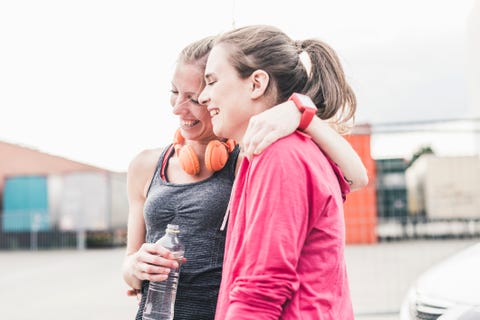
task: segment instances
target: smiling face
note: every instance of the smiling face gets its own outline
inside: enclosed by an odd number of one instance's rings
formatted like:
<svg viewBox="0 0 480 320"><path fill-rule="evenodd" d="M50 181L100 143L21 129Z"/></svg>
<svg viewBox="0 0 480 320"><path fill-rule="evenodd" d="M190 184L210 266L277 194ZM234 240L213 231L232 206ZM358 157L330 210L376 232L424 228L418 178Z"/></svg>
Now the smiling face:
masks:
<svg viewBox="0 0 480 320"><path fill-rule="evenodd" d="M172 80L171 99L171 104L173 108L173 113L179 117L181 132L183 137L188 140L198 141L202 143L207 143L211 140L216 139L213 130L210 115L205 105L201 105L198 101L198 97L204 86L203 77L203 68L196 64L184 63L177 64Z"/></svg>
<svg viewBox="0 0 480 320"><path fill-rule="evenodd" d="M217 136L232 138L237 141L241 141L248 124L250 117L255 114L252 104L251 95L252 90L249 78L243 80L239 77L237 72L229 62L228 57L228 47L221 44L213 47L208 59L205 72L206 86L198 100L207 105L212 118L213 130Z"/></svg>

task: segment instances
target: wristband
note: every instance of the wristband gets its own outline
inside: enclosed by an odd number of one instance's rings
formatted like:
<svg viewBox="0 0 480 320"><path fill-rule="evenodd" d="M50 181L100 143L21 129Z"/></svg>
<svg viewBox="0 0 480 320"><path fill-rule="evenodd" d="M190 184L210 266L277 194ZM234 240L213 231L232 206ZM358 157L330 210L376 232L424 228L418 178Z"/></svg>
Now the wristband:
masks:
<svg viewBox="0 0 480 320"><path fill-rule="evenodd" d="M311 122L317 111L317 108L309 96L297 93L293 93L288 100L293 101L297 108L302 113L300 123L298 129L303 131L308 127Z"/></svg>

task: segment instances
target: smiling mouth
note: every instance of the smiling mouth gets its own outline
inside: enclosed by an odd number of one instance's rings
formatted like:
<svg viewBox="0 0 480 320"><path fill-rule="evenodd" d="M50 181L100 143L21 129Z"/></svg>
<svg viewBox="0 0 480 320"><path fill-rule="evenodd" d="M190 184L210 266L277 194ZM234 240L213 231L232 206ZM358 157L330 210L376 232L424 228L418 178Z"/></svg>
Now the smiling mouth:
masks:
<svg viewBox="0 0 480 320"><path fill-rule="evenodd" d="M217 115L219 114L219 110L217 109L212 109L211 111L210 109L210 114L212 117Z"/></svg>
<svg viewBox="0 0 480 320"><path fill-rule="evenodd" d="M186 121L182 121L181 125L184 127L192 127L199 123L201 121L197 120L192 120L188 121L184 120Z"/></svg>

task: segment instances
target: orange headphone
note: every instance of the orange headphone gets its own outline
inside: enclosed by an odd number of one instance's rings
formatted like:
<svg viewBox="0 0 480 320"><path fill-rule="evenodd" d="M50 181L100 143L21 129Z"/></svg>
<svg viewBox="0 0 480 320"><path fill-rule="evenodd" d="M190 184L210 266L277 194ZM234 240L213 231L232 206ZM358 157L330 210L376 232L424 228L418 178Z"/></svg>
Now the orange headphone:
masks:
<svg viewBox="0 0 480 320"><path fill-rule="evenodd" d="M223 168L228 160L229 154L234 150L236 143L233 139L229 139L225 142L217 140L213 140L208 143L205 153L205 164L208 170L213 171L218 171ZM192 146L183 144L185 140L181 133L180 129L177 129L174 137L173 144L176 155L178 158L181 166L184 171L191 175L198 175L200 171L200 164L197 156L194 151Z"/></svg>

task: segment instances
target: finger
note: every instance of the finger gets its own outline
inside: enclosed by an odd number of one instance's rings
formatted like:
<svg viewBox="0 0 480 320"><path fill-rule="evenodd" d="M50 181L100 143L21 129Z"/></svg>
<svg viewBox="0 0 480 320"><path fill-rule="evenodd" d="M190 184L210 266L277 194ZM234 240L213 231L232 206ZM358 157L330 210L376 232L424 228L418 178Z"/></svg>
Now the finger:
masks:
<svg viewBox="0 0 480 320"><path fill-rule="evenodd" d="M246 141L243 141L244 145L244 154L251 160L254 154L254 152L257 148L259 144L264 138L264 136L272 129L268 127L260 127L256 129L255 133L252 132L248 138L250 140Z"/></svg>
<svg viewBox="0 0 480 320"><path fill-rule="evenodd" d="M248 125L243 138L243 142L247 144L247 145L250 144L258 133L264 130L269 128L271 125L271 123L265 119L263 114L258 114L250 118Z"/></svg>
<svg viewBox="0 0 480 320"><path fill-rule="evenodd" d="M173 253L169 250L161 245L157 243L156 242L154 247L157 256L163 257L167 259L174 259L175 257Z"/></svg>
<svg viewBox="0 0 480 320"><path fill-rule="evenodd" d="M167 279L169 274L169 272L165 272L165 270L164 269L161 273L157 273L143 272L143 271L136 273L135 274L136 277L141 280L156 281L163 281Z"/></svg>
<svg viewBox="0 0 480 320"><path fill-rule="evenodd" d="M270 127L265 127L261 130L259 130L251 139L250 148L247 153L252 157L261 153L265 149L279 138L283 136L281 129Z"/></svg>
<svg viewBox="0 0 480 320"><path fill-rule="evenodd" d="M179 266L178 262L179 258L178 256L177 256L169 250L158 244L157 245L157 249L158 255L154 256L153 257L151 263L155 264L159 264L170 268L178 268Z"/></svg>
<svg viewBox="0 0 480 320"><path fill-rule="evenodd" d="M255 145L255 149L252 151L253 155L257 155L264 151L266 148L279 139L278 137L282 135L278 134L275 134L277 133L272 131L271 132L262 137L261 141L260 141Z"/></svg>
<svg viewBox="0 0 480 320"><path fill-rule="evenodd" d="M142 267L142 272L150 274L168 274L171 272L172 268L166 267L164 265L150 264L144 264Z"/></svg>
<svg viewBox="0 0 480 320"><path fill-rule="evenodd" d="M157 254L153 254L148 252L142 252L137 255L137 260L136 258L137 265L141 271L145 271L146 266L150 265L159 266L167 268L172 268L172 264L170 259L165 258Z"/></svg>
<svg viewBox="0 0 480 320"><path fill-rule="evenodd" d="M134 289L129 289L129 291L128 289L126 293L127 295L128 296L137 296L138 292L138 290Z"/></svg>
<svg viewBox="0 0 480 320"><path fill-rule="evenodd" d="M145 253L152 254L156 255L157 253L157 249L155 244L153 243L143 243L138 252L140 253L138 254L143 254Z"/></svg>
<svg viewBox="0 0 480 320"><path fill-rule="evenodd" d="M141 260L149 263L160 264L162 260L157 259L157 263L155 263L156 256L157 257L162 257L166 259L172 260L176 259L175 255L172 252L161 245L157 243L146 243L142 245L141 250L140 249L138 255Z"/></svg>
<svg viewBox="0 0 480 320"><path fill-rule="evenodd" d="M135 263L133 268L133 272L136 277L141 280L149 280L152 275L168 275L172 268L164 265L169 263L169 260L164 259L156 262L159 264L144 262L139 262ZM156 256L150 256L154 258L150 261L155 261Z"/></svg>
<svg viewBox="0 0 480 320"><path fill-rule="evenodd" d="M161 282L167 280L168 276L168 274L145 274L145 279L143 280L147 280L153 282Z"/></svg>

